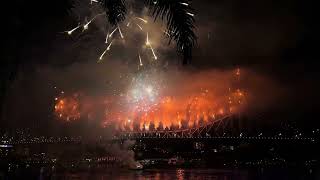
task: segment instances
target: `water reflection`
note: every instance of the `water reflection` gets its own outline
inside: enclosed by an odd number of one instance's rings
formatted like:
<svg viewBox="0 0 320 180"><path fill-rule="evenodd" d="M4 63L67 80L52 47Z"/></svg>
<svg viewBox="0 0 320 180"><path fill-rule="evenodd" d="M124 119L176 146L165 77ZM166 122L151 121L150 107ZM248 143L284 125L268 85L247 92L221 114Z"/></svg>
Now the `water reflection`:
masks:
<svg viewBox="0 0 320 180"><path fill-rule="evenodd" d="M177 168L176 173L177 180L184 180L184 170L182 169L178 169Z"/></svg>
<svg viewBox="0 0 320 180"><path fill-rule="evenodd" d="M0 179L27 179L60 180L60 179L67 180L83 180L87 179L94 180L172 180L170 179L185 180L191 179L200 180L206 179L221 180L235 180L258 179L264 180L265 179L279 180L290 179L319 179L319 170L310 171L309 169L292 169L282 168L254 169L248 169L244 170L235 169L231 170L227 169L156 169L149 169L134 171L123 169L112 169L108 168L96 170L94 169L83 171L77 171L62 173L57 173L50 171L50 167L46 168L34 168L20 169L8 172L8 178L5 173L5 177L0 171Z"/></svg>
<svg viewBox="0 0 320 180"><path fill-rule="evenodd" d="M171 180L175 179L179 180L198 179L200 180L205 179L229 180L232 179L248 179L246 172L239 171L225 170L217 170L211 169L207 170L191 169L159 169L155 170L131 171L113 171L101 173L72 173L56 174L50 179L63 179L67 180L76 179L105 180L164 180Z"/></svg>

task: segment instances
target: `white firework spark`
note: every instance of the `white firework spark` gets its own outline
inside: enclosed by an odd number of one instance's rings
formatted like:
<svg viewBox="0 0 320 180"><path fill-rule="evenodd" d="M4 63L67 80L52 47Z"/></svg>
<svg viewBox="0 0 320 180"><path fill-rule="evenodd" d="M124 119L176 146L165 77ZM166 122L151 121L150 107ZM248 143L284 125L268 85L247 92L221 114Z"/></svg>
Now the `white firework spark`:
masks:
<svg viewBox="0 0 320 180"><path fill-rule="evenodd" d="M140 63L140 66L143 66L142 61L140 54L138 54L139 59Z"/></svg>
<svg viewBox="0 0 320 180"><path fill-rule="evenodd" d="M167 31L163 30L163 33L167 35L169 38L170 36L170 35Z"/></svg>
<svg viewBox="0 0 320 180"><path fill-rule="evenodd" d="M122 39L124 38L124 37L118 24L118 27L119 33Z"/></svg>
<svg viewBox="0 0 320 180"><path fill-rule="evenodd" d="M92 19L85 24L83 26L83 31L87 30L89 27L89 23L90 25L92 21L96 19L95 18L101 15L105 14L106 13L102 13L95 15Z"/></svg>
<svg viewBox="0 0 320 180"><path fill-rule="evenodd" d="M107 51L109 51L113 41L112 40L108 46L100 56L98 62L98 63L102 61L103 57Z"/></svg>
<svg viewBox="0 0 320 180"><path fill-rule="evenodd" d="M108 32L105 39L105 44L107 44L108 43L109 33L110 32Z"/></svg>
<svg viewBox="0 0 320 180"><path fill-rule="evenodd" d="M80 23L78 26L68 31L63 31L69 35L72 35L73 32L77 30L77 29L81 27Z"/></svg>
<svg viewBox="0 0 320 180"><path fill-rule="evenodd" d="M147 31L146 44L148 46L150 46L150 44L148 36L148 32Z"/></svg>
<svg viewBox="0 0 320 180"><path fill-rule="evenodd" d="M139 17L134 17L140 20L145 23L148 23L148 21L144 19Z"/></svg>
<svg viewBox="0 0 320 180"><path fill-rule="evenodd" d="M155 60L157 60L157 56L155 54L154 49L153 49L151 44L149 40L149 36L147 31L146 44L148 46L149 46L151 50Z"/></svg>
<svg viewBox="0 0 320 180"><path fill-rule="evenodd" d="M116 27L110 34L109 37L111 38L117 29Z"/></svg>
<svg viewBox="0 0 320 180"><path fill-rule="evenodd" d="M185 14L187 14L193 17L195 15L192 13L188 12Z"/></svg>
<svg viewBox="0 0 320 180"><path fill-rule="evenodd" d="M90 3L92 6L93 2L98 3L98 1L96 0L90 0Z"/></svg>
<svg viewBox="0 0 320 180"><path fill-rule="evenodd" d="M142 30L143 30L141 26L138 24L136 24L142 32Z"/></svg>
<svg viewBox="0 0 320 180"><path fill-rule="evenodd" d="M111 46L113 42L113 40L112 40L107 48L108 52L109 51Z"/></svg>
<svg viewBox="0 0 320 180"><path fill-rule="evenodd" d="M107 49L104 50L104 51L100 56L98 61L96 62L100 63L103 58L104 54L109 50Z"/></svg>
<svg viewBox="0 0 320 180"><path fill-rule="evenodd" d="M189 4L187 3L181 2L183 3L179 3L185 6L189 6Z"/></svg>
<svg viewBox="0 0 320 180"><path fill-rule="evenodd" d="M150 48L151 50L155 60L157 60L157 56L156 56L154 51L150 43Z"/></svg>

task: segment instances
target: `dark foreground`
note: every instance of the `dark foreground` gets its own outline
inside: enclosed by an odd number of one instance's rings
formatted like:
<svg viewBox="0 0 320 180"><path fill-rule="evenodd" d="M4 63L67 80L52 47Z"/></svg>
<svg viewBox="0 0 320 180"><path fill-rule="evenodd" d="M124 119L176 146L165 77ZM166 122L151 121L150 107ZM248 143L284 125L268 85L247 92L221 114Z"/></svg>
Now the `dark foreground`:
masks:
<svg viewBox="0 0 320 180"><path fill-rule="evenodd" d="M290 180L295 179L299 180L306 179L320 179L320 174L319 170L293 169L279 168L275 169L271 168L265 169L262 168L258 169L219 169L175 168L161 168L159 169L129 170L125 169L107 169L103 171L83 171L73 172L69 171L52 173L48 173L40 169L22 169L13 173L7 174L6 177L1 173L0 179L36 179L43 180L47 179L54 180L61 180L59 179L68 180L74 179L107 180L147 180L151 179L158 180L165 180L176 179L180 180L195 179L203 180L201 179L230 180L249 180L253 179L264 180L270 179L271 180Z"/></svg>

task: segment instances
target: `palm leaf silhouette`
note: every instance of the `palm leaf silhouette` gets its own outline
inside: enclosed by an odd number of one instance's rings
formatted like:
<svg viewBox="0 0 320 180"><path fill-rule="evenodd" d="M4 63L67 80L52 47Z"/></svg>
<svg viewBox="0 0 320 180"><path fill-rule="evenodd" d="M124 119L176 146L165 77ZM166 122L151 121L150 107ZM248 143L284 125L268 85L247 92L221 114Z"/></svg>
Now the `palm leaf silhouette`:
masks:
<svg viewBox="0 0 320 180"><path fill-rule="evenodd" d="M177 52L183 56L182 64L189 64L192 56L192 49L196 42L196 36L194 32L194 10L190 6L188 0L144 0L145 5L151 9L151 14L154 18L155 21L159 18L164 21L166 21L167 29L168 34L169 32L169 44L173 40L176 42ZM124 0L100 0L101 3L105 9L107 18L111 25L116 25L125 19L126 14L127 10Z"/></svg>

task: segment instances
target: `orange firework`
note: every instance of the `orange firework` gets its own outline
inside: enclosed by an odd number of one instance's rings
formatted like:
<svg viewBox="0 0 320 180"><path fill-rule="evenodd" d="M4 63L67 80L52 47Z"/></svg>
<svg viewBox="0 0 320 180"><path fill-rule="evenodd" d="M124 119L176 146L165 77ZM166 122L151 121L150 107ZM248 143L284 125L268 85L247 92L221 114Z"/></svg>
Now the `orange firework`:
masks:
<svg viewBox="0 0 320 180"><path fill-rule="evenodd" d="M70 121L75 120L80 118L80 115L79 102L76 95L73 96L67 97L55 98L56 102L55 107L55 114L58 118L66 121Z"/></svg>
<svg viewBox="0 0 320 180"><path fill-rule="evenodd" d="M222 97L220 97L206 90L199 93L190 94L190 96L175 97L169 96L162 97L159 102L152 105L146 110L142 110L138 105L126 111L124 109L120 112L115 111L107 115L107 120L114 120L118 129L125 130L154 130L186 128L197 126L214 120L219 117L233 113L238 111L243 102L245 97L243 92L238 89L234 92L231 92Z"/></svg>
<svg viewBox="0 0 320 180"><path fill-rule="evenodd" d="M231 73L227 73L221 74L209 72L190 74L183 74L175 79L171 77L170 81L166 79L165 85L161 84L161 79L151 78L154 74L150 73L145 77L137 77L132 87L128 88L127 101L118 99L120 106L116 106L114 102L107 105L108 112L106 115L106 122L113 122L118 130L132 130L130 131L142 130L147 131L169 129L188 128L201 125L213 121L222 116L225 116L239 112L244 105L246 96L244 91L237 88L231 88L235 83L239 83L240 69L237 69L235 74ZM156 77L162 76L157 74Z"/></svg>
<svg viewBox="0 0 320 180"><path fill-rule="evenodd" d="M240 69L235 72L229 73L209 72L190 74L184 74L168 79L157 73L153 74L149 72L145 75L141 74L135 77L129 85L118 94L103 96L85 96L81 95L81 102L78 94L69 97L65 96L56 99L55 113L58 118L68 121L79 119L81 117L100 122L105 126L113 125L117 130L144 131L149 131L169 129L180 129L189 128L211 122L223 116L227 116L241 111L246 103L247 93L238 88L234 88L235 84L239 81Z"/></svg>

